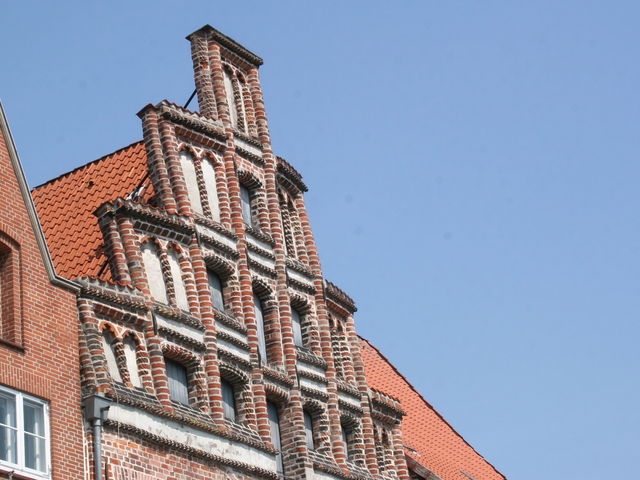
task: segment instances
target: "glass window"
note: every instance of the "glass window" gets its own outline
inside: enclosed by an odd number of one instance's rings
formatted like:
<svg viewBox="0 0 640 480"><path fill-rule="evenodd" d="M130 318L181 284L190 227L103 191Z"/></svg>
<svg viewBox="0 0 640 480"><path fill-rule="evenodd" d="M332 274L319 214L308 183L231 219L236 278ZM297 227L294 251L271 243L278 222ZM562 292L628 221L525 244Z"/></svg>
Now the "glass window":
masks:
<svg viewBox="0 0 640 480"><path fill-rule="evenodd" d="M281 450L280 430L278 408L274 403L268 401L267 405L271 437L271 442L277 451L276 459L277 465L277 472L280 478L284 478L284 473Z"/></svg>
<svg viewBox="0 0 640 480"><path fill-rule="evenodd" d="M295 346L303 346L302 325L301 319L300 315L298 311L292 308L292 323L294 342Z"/></svg>
<svg viewBox="0 0 640 480"><path fill-rule="evenodd" d="M348 428L343 425L341 427L341 433L346 455L349 460L352 458L352 453L350 448L349 439L350 432Z"/></svg>
<svg viewBox="0 0 640 480"><path fill-rule="evenodd" d="M214 271L209 270L207 271L208 277L208 282L212 300L213 306L217 309L221 311L225 310L224 304L224 300L221 281L219 277Z"/></svg>
<svg viewBox="0 0 640 480"><path fill-rule="evenodd" d="M235 421L236 417L236 413L235 392L233 386L227 381L223 380L221 383L222 387L222 394L223 404L224 418L230 420Z"/></svg>
<svg viewBox="0 0 640 480"><path fill-rule="evenodd" d="M165 360L167 375L169 385L170 397L173 401L187 405L189 404L188 385L188 374L185 366L172 360L165 358Z"/></svg>
<svg viewBox="0 0 640 480"><path fill-rule="evenodd" d="M262 363L267 363L267 351L265 335L264 321L263 308L262 303L259 297L254 294L254 307L256 327L257 327L258 345L260 359Z"/></svg>
<svg viewBox="0 0 640 480"><path fill-rule="evenodd" d="M251 205L251 194L248 188L243 185L240 185L240 189L242 210L242 216L245 223L251 226L253 225Z"/></svg>
<svg viewBox="0 0 640 480"><path fill-rule="evenodd" d="M313 450L315 449L314 439L313 426L313 420L311 415L306 411L303 412L304 418L305 432L307 447L308 449Z"/></svg>
<svg viewBox="0 0 640 480"><path fill-rule="evenodd" d="M45 403L20 392L5 388L0 388L0 464L4 464L14 470L47 474L49 469L49 438L48 409Z"/></svg>

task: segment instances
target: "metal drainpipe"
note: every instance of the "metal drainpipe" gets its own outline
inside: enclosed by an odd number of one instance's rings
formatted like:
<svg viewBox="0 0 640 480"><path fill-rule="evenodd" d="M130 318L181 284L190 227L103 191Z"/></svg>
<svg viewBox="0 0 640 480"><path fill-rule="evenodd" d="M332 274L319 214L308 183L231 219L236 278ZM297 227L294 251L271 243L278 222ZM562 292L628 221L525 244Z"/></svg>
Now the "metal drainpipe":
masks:
<svg viewBox="0 0 640 480"><path fill-rule="evenodd" d="M102 480L102 455L101 442L103 421L107 419L107 413L111 404L109 399L97 395L93 395L83 399L84 419L91 423L93 430L93 449L94 471L94 480Z"/></svg>

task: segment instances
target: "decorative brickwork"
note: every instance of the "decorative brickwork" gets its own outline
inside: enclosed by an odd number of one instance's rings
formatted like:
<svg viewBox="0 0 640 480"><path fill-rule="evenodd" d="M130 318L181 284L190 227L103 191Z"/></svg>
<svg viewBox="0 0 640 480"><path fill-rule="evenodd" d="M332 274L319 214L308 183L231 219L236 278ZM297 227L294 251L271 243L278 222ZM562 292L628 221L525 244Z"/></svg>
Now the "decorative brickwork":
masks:
<svg viewBox="0 0 640 480"><path fill-rule="evenodd" d="M303 197L308 188L292 165L273 153L258 70L263 60L208 25L189 36L200 112L193 112L167 101L145 106L138 114L142 123L143 140L41 186L34 193L59 270L79 283L81 385L84 395L98 394L111 401L103 444L104 468L111 478L135 480L204 478L371 479L409 480L408 456L403 443L403 407L395 397L369 387L354 321L355 303L345 292L324 278ZM84 173L100 186L95 196L86 189ZM82 198L88 212L79 212L70 198ZM76 245L64 236L69 232L79 235ZM422 475L427 467L413 467L411 475ZM312 424L312 446L308 441L309 418ZM87 450L93 437L86 431Z"/></svg>

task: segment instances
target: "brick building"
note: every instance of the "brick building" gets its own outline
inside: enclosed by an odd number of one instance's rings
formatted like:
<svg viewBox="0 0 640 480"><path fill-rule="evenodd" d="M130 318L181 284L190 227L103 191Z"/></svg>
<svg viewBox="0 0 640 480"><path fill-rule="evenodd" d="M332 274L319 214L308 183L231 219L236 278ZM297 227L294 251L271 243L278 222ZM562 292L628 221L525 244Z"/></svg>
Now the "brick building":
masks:
<svg viewBox="0 0 640 480"><path fill-rule="evenodd" d="M0 478L20 479L24 478L47 479L53 475L57 479L77 479L83 470L83 433L80 409L80 384L77 372L80 367L77 353L78 331L75 286L55 274L3 110L0 105L0 252Z"/></svg>
<svg viewBox="0 0 640 480"><path fill-rule="evenodd" d="M221 478L308 479L441 478L445 480L488 480L504 478L454 432L371 345L357 336L354 324L355 303L345 292L324 278L304 201L305 183L293 166L273 153L258 72L262 59L211 27L207 26L189 35L199 111L189 110L167 101L144 107L138 114L142 123L142 140L41 185L33 193L57 272L79 284L80 368L85 408L88 463L102 465L94 474L128 480Z"/></svg>

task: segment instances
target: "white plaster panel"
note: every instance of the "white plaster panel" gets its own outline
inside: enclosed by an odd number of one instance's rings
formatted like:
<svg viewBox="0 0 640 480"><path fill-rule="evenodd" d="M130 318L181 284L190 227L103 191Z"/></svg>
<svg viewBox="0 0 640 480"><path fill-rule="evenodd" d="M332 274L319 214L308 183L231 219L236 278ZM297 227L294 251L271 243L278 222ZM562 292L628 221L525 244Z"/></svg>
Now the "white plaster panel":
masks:
<svg viewBox="0 0 640 480"><path fill-rule="evenodd" d="M218 337L217 342L217 346L221 349L225 350L230 353L245 360L250 360L249 352L232 343Z"/></svg>
<svg viewBox="0 0 640 480"><path fill-rule="evenodd" d="M214 168L210 160L205 158L201 162L204 181L208 199L209 206L211 211L212 217L215 221L220 221L219 201L217 192L216 179Z"/></svg>
<svg viewBox="0 0 640 480"><path fill-rule="evenodd" d="M287 269L287 275L292 279L296 280L300 282L308 285L313 286L313 281L306 276L292 269L288 268Z"/></svg>
<svg viewBox="0 0 640 480"><path fill-rule="evenodd" d="M164 327L172 330L184 336L200 342L204 342L204 333L199 330L184 324L157 314L155 314L156 323L158 327Z"/></svg>
<svg viewBox="0 0 640 480"><path fill-rule="evenodd" d="M249 243L253 245L268 251L272 253L273 249L271 245L259 239L247 232L246 237Z"/></svg>
<svg viewBox="0 0 640 480"><path fill-rule="evenodd" d="M190 201L192 209L202 215L203 212L198 185L196 171L193 156L188 152L184 151L180 153L180 162L184 179L187 189L188 197Z"/></svg>
<svg viewBox="0 0 640 480"><path fill-rule="evenodd" d="M252 251L248 251L248 257L253 260L270 269L275 269L275 260L269 258Z"/></svg>
<svg viewBox="0 0 640 480"><path fill-rule="evenodd" d="M188 303L186 291L178 256L175 251L171 250L167 256L173 281L174 291L176 303L179 308L185 311L189 312L189 303Z"/></svg>
<svg viewBox="0 0 640 480"><path fill-rule="evenodd" d="M305 376L299 376L300 385L307 388L323 392L327 392L327 387L324 383L304 377Z"/></svg>
<svg viewBox="0 0 640 480"><path fill-rule="evenodd" d="M299 360L297 364L298 371L304 371L325 377L325 371L320 367Z"/></svg>
<svg viewBox="0 0 640 480"><path fill-rule="evenodd" d="M218 321L216 321L216 326L218 330L223 331L228 334L246 343L247 341L247 336L238 332L234 329Z"/></svg>
<svg viewBox="0 0 640 480"><path fill-rule="evenodd" d="M251 153L259 157L262 157L262 152L259 148L254 145L247 142L235 136L234 141L236 146L242 148L242 149Z"/></svg>
<svg viewBox="0 0 640 480"><path fill-rule="evenodd" d="M212 229L200 224L196 224L196 228L198 232L212 238L221 243L235 250L236 248L236 242L229 238Z"/></svg>
<svg viewBox="0 0 640 480"><path fill-rule="evenodd" d="M145 244L142 248L143 263L144 263L146 275L152 297L162 303L168 303L166 293L166 288L162 272L162 269L160 261L156 248L151 244Z"/></svg>
<svg viewBox="0 0 640 480"><path fill-rule="evenodd" d="M108 413L108 419L130 425L165 439L178 442L211 454L217 455L276 472L276 461L275 456L252 447L206 432L201 431L188 426L182 425L169 419L159 418L147 412L120 404L112 404Z"/></svg>
<svg viewBox="0 0 640 480"><path fill-rule="evenodd" d="M340 400L344 401L344 402L357 407L360 407L360 400L355 398L351 395L341 391L338 391L338 396Z"/></svg>

